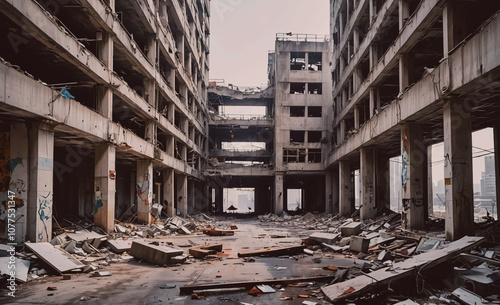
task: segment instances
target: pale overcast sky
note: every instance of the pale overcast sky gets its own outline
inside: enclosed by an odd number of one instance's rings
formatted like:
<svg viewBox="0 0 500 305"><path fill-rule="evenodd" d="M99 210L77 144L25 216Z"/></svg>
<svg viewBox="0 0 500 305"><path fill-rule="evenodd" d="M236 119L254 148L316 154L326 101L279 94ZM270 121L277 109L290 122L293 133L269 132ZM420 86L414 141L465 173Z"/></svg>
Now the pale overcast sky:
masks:
<svg viewBox="0 0 500 305"><path fill-rule="evenodd" d="M232 84L240 86L259 86L267 83L267 55L269 50L274 50L275 37L276 33L324 34L329 35L329 0L211 0L210 68L209 75L210 79L225 79L226 84Z"/></svg>

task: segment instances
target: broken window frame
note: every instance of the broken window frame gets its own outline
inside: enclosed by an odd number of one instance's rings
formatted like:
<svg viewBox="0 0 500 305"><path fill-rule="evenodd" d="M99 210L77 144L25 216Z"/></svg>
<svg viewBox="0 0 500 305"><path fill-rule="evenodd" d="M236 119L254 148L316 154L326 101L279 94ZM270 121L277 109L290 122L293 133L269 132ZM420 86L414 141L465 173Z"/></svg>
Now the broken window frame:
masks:
<svg viewBox="0 0 500 305"><path fill-rule="evenodd" d="M290 117L305 117L306 106L290 106Z"/></svg>
<svg viewBox="0 0 500 305"><path fill-rule="evenodd" d="M290 135L290 144L297 143L305 143L305 131L295 130L291 130L289 131Z"/></svg>
<svg viewBox="0 0 500 305"><path fill-rule="evenodd" d="M306 83L300 82L290 82L290 94L305 94L306 92Z"/></svg>
<svg viewBox="0 0 500 305"><path fill-rule="evenodd" d="M322 131L308 131L308 143L320 143L322 139Z"/></svg>
<svg viewBox="0 0 500 305"><path fill-rule="evenodd" d="M322 95L322 83L309 83L308 82L307 87L308 94L318 95Z"/></svg>
<svg viewBox="0 0 500 305"><path fill-rule="evenodd" d="M322 154L321 153L321 149L308 149L308 163L321 163Z"/></svg>
<svg viewBox="0 0 500 305"><path fill-rule="evenodd" d="M322 71L323 53L321 52L309 52L307 56L308 56L308 70L311 71Z"/></svg>
<svg viewBox="0 0 500 305"><path fill-rule="evenodd" d="M283 163L305 163L306 161L306 149L285 148L283 148Z"/></svg>
<svg viewBox="0 0 500 305"><path fill-rule="evenodd" d="M322 116L322 106L309 106L308 109L308 117L312 117L321 118Z"/></svg>
<svg viewBox="0 0 500 305"><path fill-rule="evenodd" d="M306 66L306 53L304 52L290 52L290 70L294 71L298 71L305 70Z"/></svg>

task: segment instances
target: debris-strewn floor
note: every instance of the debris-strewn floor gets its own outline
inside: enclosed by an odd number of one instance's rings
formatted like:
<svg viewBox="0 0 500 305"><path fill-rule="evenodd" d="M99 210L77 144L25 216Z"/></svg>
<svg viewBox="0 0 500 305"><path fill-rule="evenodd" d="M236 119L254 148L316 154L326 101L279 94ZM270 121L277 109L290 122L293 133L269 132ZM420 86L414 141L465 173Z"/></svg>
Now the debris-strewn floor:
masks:
<svg viewBox="0 0 500 305"><path fill-rule="evenodd" d="M445 242L438 222L429 223L429 231L409 232L400 229L400 214L388 214L370 222L362 223L329 215L314 215L309 213L301 216L281 215L266 215L251 219L214 217L202 214L186 219L174 217L150 226L117 223L114 233L108 236L80 228L60 230L51 243L35 247L29 244L17 249L17 261L25 263L19 269L15 298L0 296L1 304L287 304L328 304L332 301L339 303L374 304L488 304L500 304L500 255L498 222L483 224L478 232L482 237L470 237L451 243ZM7 253L1 252L1 259L8 259ZM8 286L4 277L1 289ZM79 270L66 270L76 265Z"/></svg>

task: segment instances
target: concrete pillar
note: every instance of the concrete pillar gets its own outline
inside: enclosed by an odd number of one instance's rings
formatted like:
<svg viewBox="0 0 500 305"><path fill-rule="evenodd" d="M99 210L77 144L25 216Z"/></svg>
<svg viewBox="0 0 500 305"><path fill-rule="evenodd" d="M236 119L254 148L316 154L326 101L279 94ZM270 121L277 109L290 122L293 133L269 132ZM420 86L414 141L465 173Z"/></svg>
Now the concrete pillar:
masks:
<svg viewBox="0 0 500 305"><path fill-rule="evenodd" d="M145 132L144 139L148 142L154 144L155 144L155 142L156 136L155 138L156 132L156 125L154 121L147 121L146 124L145 128Z"/></svg>
<svg viewBox="0 0 500 305"><path fill-rule="evenodd" d="M406 23L410 15L410 1L406 0L399 0L399 29L401 30Z"/></svg>
<svg viewBox="0 0 500 305"><path fill-rule="evenodd" d="M215 213L219 215L222 215L223 211L224 190L224 189L222 185L218 185L214 188L215 190Z"/></svg>
<svg viewBox="0 0 500 305"><path fill-rule="evenodd" d="M355 106L354 109L354 127L355 129L359 129L360 125L360 121L359 106Z"/></svg>
<svg viewBox="0 0 500 305"><path fill-rule="evenodd" d="M112 120L113 108L113 94L112 89L106 86L97 86L97 105L96 109L98 113L111 120Z"/></svg>
<svg viewBox="0 0 500 305"><path fill-rule="evenodd" d="M372 43L369 48L369 62L370 70L374 68L377 64L379 60L380 56L379 51L379 47L377 43Z"/></svg>
<svg viewBox="0 0 500 305"><path fill-rule="evenodd" d="M444 131L444 152L445 160L444 167L445 187L446 209L445 224L446 238L450 241L456 240L468 234L473 234L474 222L473 188L472 169L472 138L471 115L470 110L466 108L460 100L449 100L444 103L443 109Z"/></svg>
<svg viewBox="0 0 500 305"><path fill-rule="evenodd" d="M32 124L29 128L29 173L28 216L28 228L29 240L32 242L49 242L52 238L52 221L53 199L53 182L54 160L54 136L52 126L37 122Z"/></svg>
<svg viewBox="0 0 500 305"><path fill-rule="evenodd" d="M340 141L339 145L345 141L346 128L346 124L345 120L342 120L340 123Z"/></svg>
<svg viewBox="0 0 500 305"><path fill-rule="evenodd" d="M156 37L153 33L153 35L148 35L147 40L147 49L146 56L150 63L154 65L157 61L157 53L156 55L157 47L157 42Z"/></svg>
<svg viewBox="0 0 500 305"><path fill-rule="evenodd" d="M340 161L339 164L339 212L340 216L350 217L354 210L354 200L353 196L354 186L353 182L351 180L351 167L349 163L345 161Z"/></svg>
<svg viewBox="0 0 500 305"><path fill-rule="evenodd" d="M103 36L101 41L97 41L98 53L98 57L100 61L104 64L109 71L113 71L113 40L111 35L107 33L103 33L102 36Z"/></svg>
<svg viewBox="0 0 500 305"><path fill-rule="evenodd" d="M27 216L28 190L30 189L29 180L29 151L28 130L25 123L10 123L10 146L5 145L4 148L8 150L10 149L10 154L4 154L5 161L10 163L10 183L6 191L7 195L14 195L13 201L15 202L15 216L14 220L15 232L15 240L10 240L8 241L20 244L26 241L27 231ZM15 193L8 194L9 190ZM6 231L8 232L8 227Z"/></svg>
<svg viewBox="0 0 500 305"><path fill-rule="evenodd" d="M337 214L339 213L339 167L335 166L331 173L331 211L328 213Z"/></svg>
<svg viewBox="0 0 500 305"><path fill-rule="evenodd" d="M427 182L425 178L424 172L427 165L427 150L423 143L423 139L421 129L419 125L414 123L405 123L401 129L401 144L402 166L402 204L403 208L402 217L402 224L405 229L411 229L415 230L423 227L425 219L424 193L424 189Z"/></svg>
<svg viewBox="0 0 500 305"><path fill-rule="evenodd" d="M406 88L410 86L414 81L413 75L414 71L414 62L413 55L411 54L403 54L400 56L399 63L399 88L400 92L404 92Z"/></svg>
<svg viewBox="0 0 500 305"><path fill-rule="evenodd" d="M360 149L360 181L360 188L361 192L360 201L360 217L362 221L375 217L377 210L375 191L376 187L375 182L375 164L376 159L375 155L376 151L372 148L364 148L364 147Z"/></svg>
<svg viewBox="0 0 500 305"><path fill-rule="evenodd" d="M183 63L184 51L184 35L178 32L175 36L176 50L177 54L176 55L180 62Z"/></svg>
<svg viewBox="0 0 500 305"><path fill-rule="evenodd" d="M148 103L148 104L152 106L156 109L156 88L155 81L151 79L147 79L145 78L143 82L145 90L144 93L144 98Z"/></svg>
<svg viewBox="0 0 500 305"><path fill-rule="evenodd" d="M284 191L285 193L283 181L284 175L283 173L276 173L275 178L275 199L273 211L275 215L280 215L283 213L284 203Z"/></svg>
<svg viewBox="0 0 500 305"><path fill-rule="evenodd" d="M369 112L370 118L374 116L376 107L376 98L377 100L376 90L373 88L372 87L369 91Z"/></svg>
<svg viewBox="0 0 500 305"><path fill-rule="evenodd" d="M95 225L101 228L109 234L114 231L115 207L116 178L115 163L116 150L114 146L109 144L97 144L95 147L95 154L94 187L95 194L94 199L94 221Z"/></svg>
<svg viewBox="0 0 500 305"><path fill-rule="evenodd" d="M331 214L333 210L332 203L332 172L326 170L325 175L325 212Z"/></svg>
<svg viewBox="0 0 500 305"><path fill-rule="evenodd" d="M369 16L370 20L369 23L371 24L373 22L374 18L376 15L377 10L375 0L369 0Z"/></svg>
<svg viewBox="0 0 500 305"><path fill-rule="evenodd" d="M153 184L153 166L151 160L138 160L137 163L136 180L137 202L138 208L137 206L138 219L139 223L151 224L151 214L152 198L153 190L152 191Z"/></svg>
<svg viewBox="0 0 500 305"><path fill-rule="evenodd" d="M500 206L500 124L494 127L494 140L495 162L495 174L496 180L495 178L496 188L496 209L495 211L497 215L497 220L500 219L500 214L499 210Z"/></svg>
<svg viewBox="0 0 500 305"><path fill-rule="evenodd" d="M432 166L432 145L428 145L430 146L427 146L427 200L428 216L432 216L433 214L433 199L434 201L433 192L433 185L432 176L433 178L432 171L433 173Z"/></svg>
<svg viewBox="0 0 500 305"><path fill-rule="evenodd" d="M188 189L187 199L188 205L188 214L190 213L194 213L195 207L195 181L191 179L188 179L188 185L187 183Z"/></svg>
<svg viewBox="0 0 500 305"><path fill-rule="evenodd" d="M174 183L174 170L172 169L167 169L163 171L163 194L164 198L163 207L165 209L168 216L171 217L175 216L175 208L174 210L175 199L174 194L175 196Z"/></svg>
<svg viewBox="0 0 500 305"><path fill-rule="evenodd" d="M354 27L353 30L353 54L354 54L358 51L360 42L360 32L358 27Z"/></svg>
<svg viewBox="0 0 500 305"><path fill-rule="evenodd" d="M192 62L191 57L192 59L192 55L191 52L187 52L187 54L185 64L185 68L189 74L190 76L191 74Z"/></svg>
<svg viewBox="0 0 500 305"><path fill-rule="evenodd" d="M187 217L188 213L188 204L187 200L188 192L188 187L187 176L185 175L177 175L177 209L179 210L181 218L182 217Z"/></svg>

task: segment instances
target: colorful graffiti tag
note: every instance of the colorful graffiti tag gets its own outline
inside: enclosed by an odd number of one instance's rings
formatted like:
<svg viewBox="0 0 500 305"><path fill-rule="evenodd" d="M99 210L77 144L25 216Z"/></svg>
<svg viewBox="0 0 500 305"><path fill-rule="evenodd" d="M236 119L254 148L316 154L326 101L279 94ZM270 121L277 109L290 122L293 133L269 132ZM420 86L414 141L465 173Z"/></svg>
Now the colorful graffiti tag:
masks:
<svg viewBox="0 0 500 305"><path fill-rule="evenodd" d="M43 229L38 231L38 236L39 242L43 240L45 235L45 240L50 241L49 236L48 229L48 225L50 221L51 223L52 209L52 193L50 192L45 196L39 195L38 206L38 213L39 219L43 225Z"/></svg>

